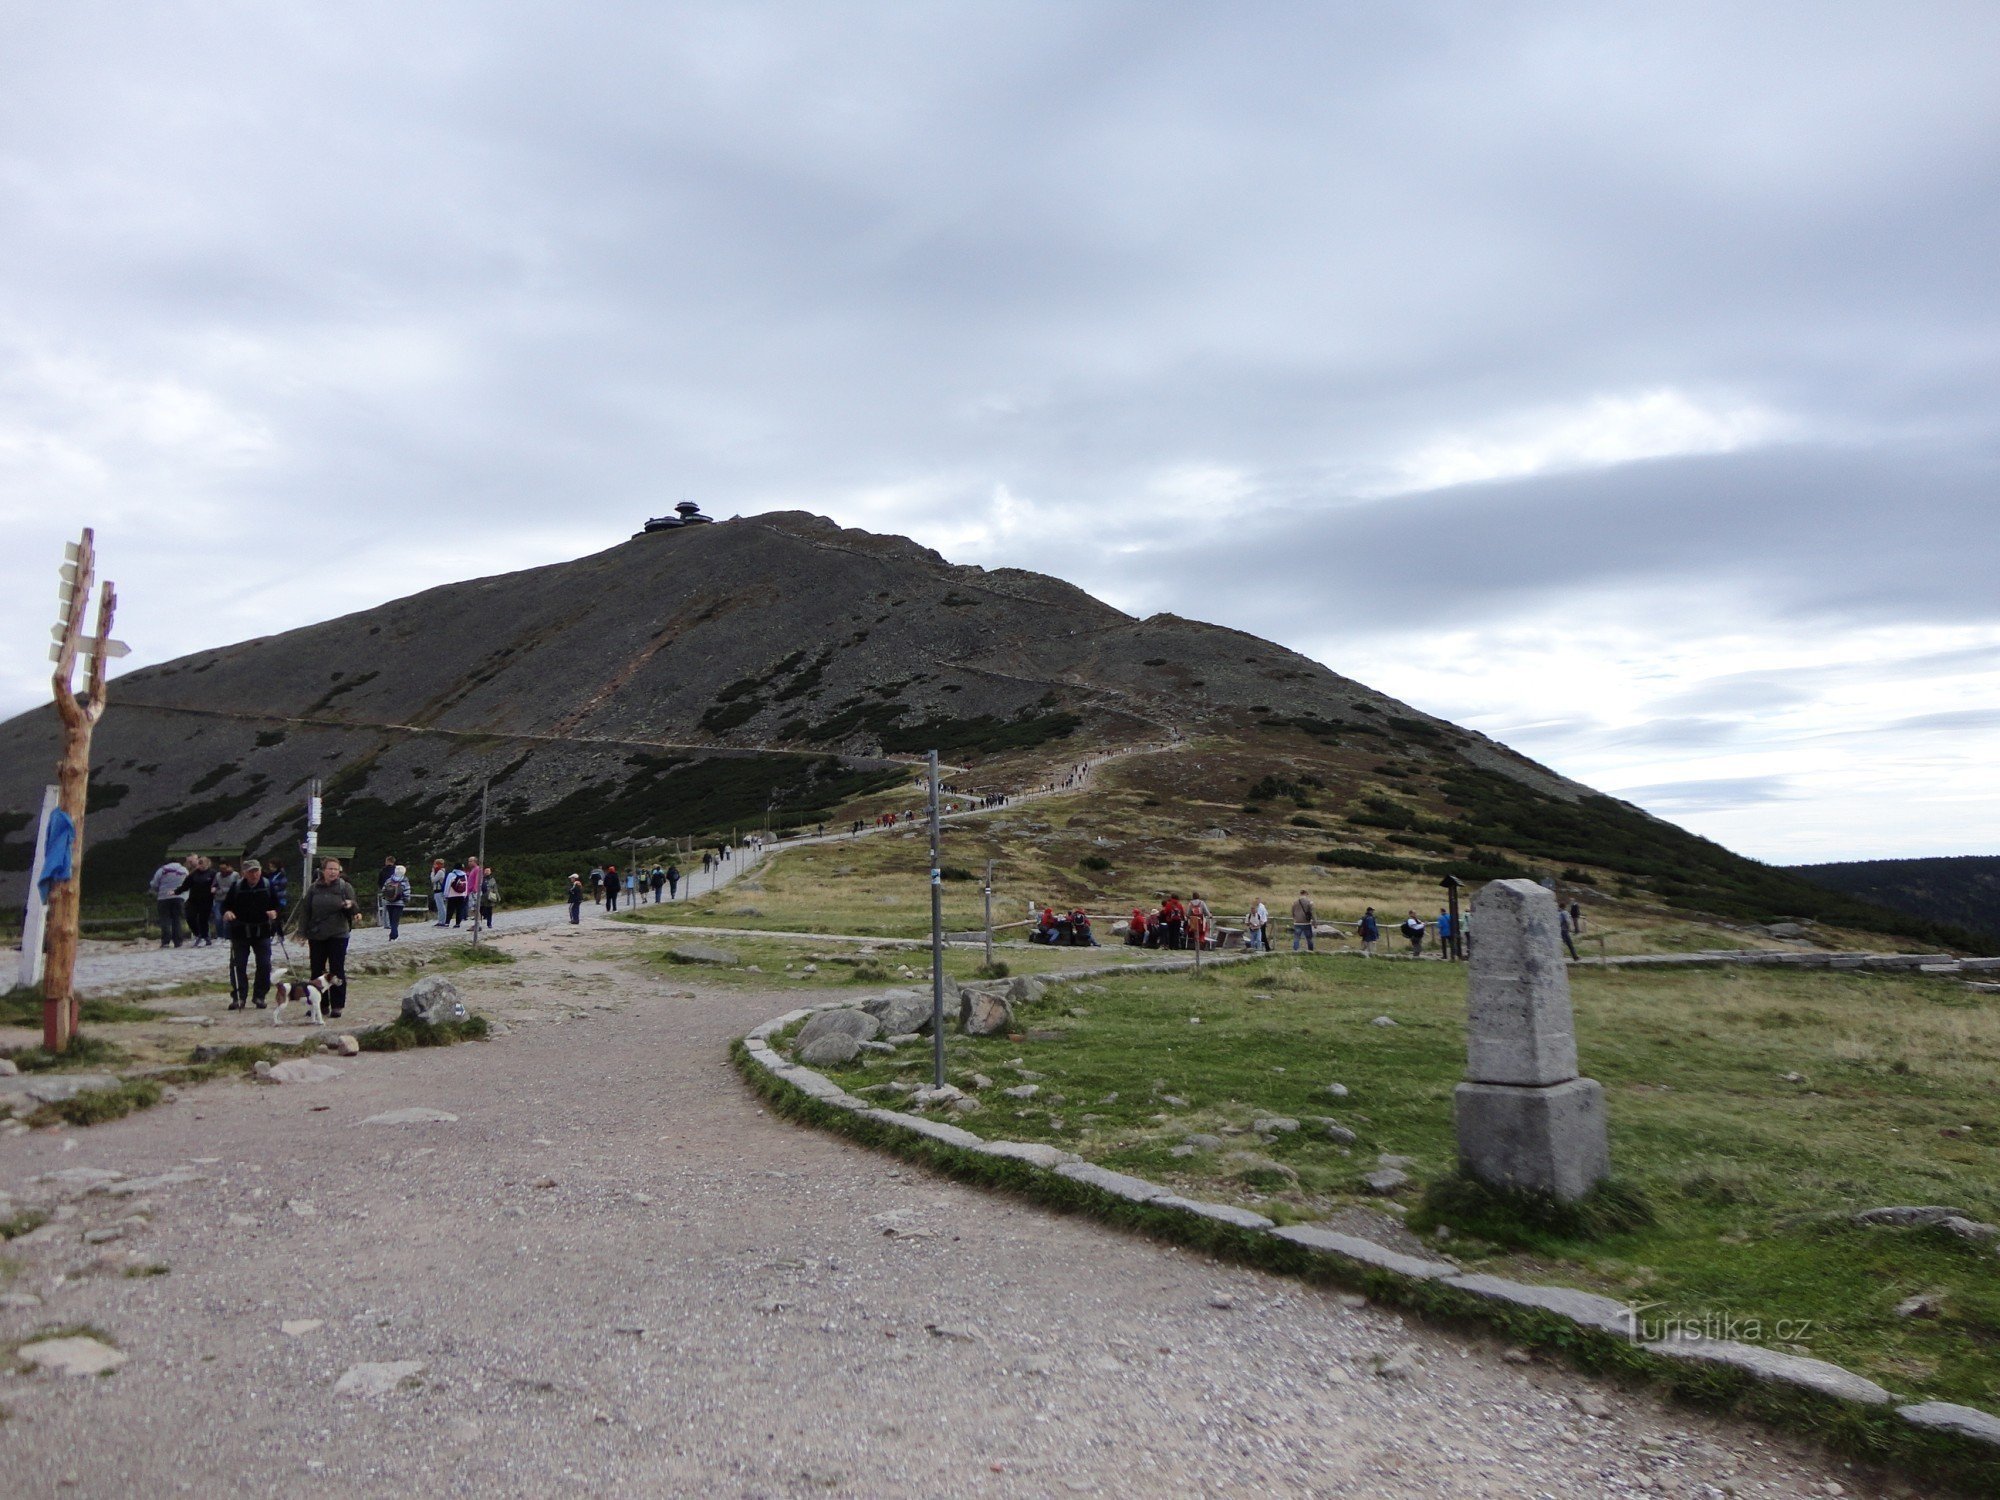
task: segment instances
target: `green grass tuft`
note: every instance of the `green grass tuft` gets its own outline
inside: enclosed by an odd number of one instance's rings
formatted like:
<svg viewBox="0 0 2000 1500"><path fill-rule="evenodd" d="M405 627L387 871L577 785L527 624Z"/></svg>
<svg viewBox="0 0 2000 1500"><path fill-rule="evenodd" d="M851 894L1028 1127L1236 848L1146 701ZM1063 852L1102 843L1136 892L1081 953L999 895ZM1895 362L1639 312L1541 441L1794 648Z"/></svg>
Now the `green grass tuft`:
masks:
<svg viewBox="0 0 2000 1500"><path fill-rule="evenodd" d="M361 1031L356 1035L362 1051L383 1052L452 1045L461 1042L486 1039L490 1033L489 1023L484 1016L472 1015L463 1021L449 1021L432 1025L403 1017L388 1025Z"/></svg>
<svg viewBox="0 0 2000 1500"><path fill-rule="evenodd" d="M20 1048L2 1054L12 1061L21 1072L79 1071L102 1065L112 1065L124 1060L125 1054L122 1049L96 1036L86 1033L74 1037L65 1051L53 1054L40 1046Z"/></svg>
<svg viewBox="0 0 2000 1500"><path fill-rule="evenodd" d="M62 1122L78 1126L89 1126L117 1119L159 1103L164 1092L161 1084L151 1079L127 1079L110 1089L84 1091L66 1100L44 1105L30 1117L30 1123L39 1126Z"/></svg>
<svg viewBox="0 0 2000 1500"><path fill-rule="evenodd" d="M1539 1250L1556 1249L1559 1242L1602 1239L1652 1226L1657 1218L1645 1196L1631 1185L1614 1181L1602 1183L1583 1199L1568 1203L1546 1194L1498 1188L1462 1174L1452 1174L1430 1184L1419 1207L1408 1217L1409 1228L1423 1233L1442 1225L1502 1245Z"/></svg>
<svg viewBox="0 0 2000 1500"><path fill-rule="evenodd" d="M10 1240L32 1231L48 1221L50 1216L46 1212L35 1209L22 1209L5 1218L0 1218L0 1240Z"/></svg>

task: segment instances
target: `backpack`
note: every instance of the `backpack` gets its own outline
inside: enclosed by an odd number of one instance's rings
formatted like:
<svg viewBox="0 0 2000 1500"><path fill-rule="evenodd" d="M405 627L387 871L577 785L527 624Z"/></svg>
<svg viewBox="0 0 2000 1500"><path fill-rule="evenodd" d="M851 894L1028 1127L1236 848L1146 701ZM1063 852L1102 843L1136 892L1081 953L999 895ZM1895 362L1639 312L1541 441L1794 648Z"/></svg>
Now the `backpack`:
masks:
<svg viewBox="0 0 2000 1500"><path fill-rule="evenodd" d="M462 872L455 872L450 876L447 891L448 895L455 897L465 896L467 890L466 878Z"/></svg>

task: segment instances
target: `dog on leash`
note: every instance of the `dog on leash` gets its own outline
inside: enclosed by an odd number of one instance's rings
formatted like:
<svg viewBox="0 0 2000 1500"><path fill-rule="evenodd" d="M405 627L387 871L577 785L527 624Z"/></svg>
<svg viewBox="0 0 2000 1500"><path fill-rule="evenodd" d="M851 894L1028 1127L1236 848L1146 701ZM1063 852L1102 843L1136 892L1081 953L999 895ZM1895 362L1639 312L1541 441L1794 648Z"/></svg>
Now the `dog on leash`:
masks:
<svg viewBox="0 0 2000 1500"><path fill-rule="evenodd" d="M330 975L304 981L290 981L288 970L280 969L273 977L273 1003L272 1025L284 1025L283 1018L287 1005L295 1001L303 1002L307 1010L307 1025L324 1026L321 1002L324 995L334 982Z"/></svg>

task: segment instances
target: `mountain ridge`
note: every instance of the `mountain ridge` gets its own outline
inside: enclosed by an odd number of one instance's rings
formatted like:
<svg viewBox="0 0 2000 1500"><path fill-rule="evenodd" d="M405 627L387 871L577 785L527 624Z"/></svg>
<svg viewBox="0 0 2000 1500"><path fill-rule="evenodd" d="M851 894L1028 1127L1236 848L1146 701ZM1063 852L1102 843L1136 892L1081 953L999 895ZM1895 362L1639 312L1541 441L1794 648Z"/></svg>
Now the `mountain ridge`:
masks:
<svg viewBox="0 0 2000 1500"><path fill-rule="evenodd" d="M94 895L135 890L167 847L292 848L308 781L326 782L329 843L354 845L364 856L465 846L489 786L503 849L557 860L629 839L816 821L908 781L910 759L935 747L968 790L1013 790L1096 751L1181 739L1225 746L1226 785L1181 788L1184 804L1243 801L1246 819L1275 816L1256 789L1276 785L1297 804L1271 840L1346 841L1336 858L1410 864L1396 846L1444 854L1469 871L1577 866L1592 880L1642 882L1667 901L1721 900L1723 910L1811 911L1816 891L1551 771L1512 750L1246 632L1165 613L1135 618L1047 574L952 564L931 548L795 511L643 535L582 558L448 584L297 629L193 653L120 676L94 748L86 869ZM34 812L56 745L52 711L43 709L0 723L0 884L11 896L24 882ZM1344 826L1328 827L1307 805L1345 808Z"/></svg>

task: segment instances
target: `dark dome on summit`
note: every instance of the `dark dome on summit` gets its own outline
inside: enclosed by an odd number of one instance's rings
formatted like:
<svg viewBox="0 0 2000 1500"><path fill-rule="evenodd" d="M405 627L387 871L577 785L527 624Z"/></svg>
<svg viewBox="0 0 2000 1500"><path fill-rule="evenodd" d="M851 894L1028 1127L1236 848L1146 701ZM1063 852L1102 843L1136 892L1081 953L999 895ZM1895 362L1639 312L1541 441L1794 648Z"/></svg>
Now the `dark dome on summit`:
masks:
<svg viewBox="0 0 2000 1500"><path fill-rule="evenodd" d="M701 513L699 505L692 501L682 501L675 508L676 514L649 519L640 534L674 530L687 525L712 524L714 518Z"/></svg>

